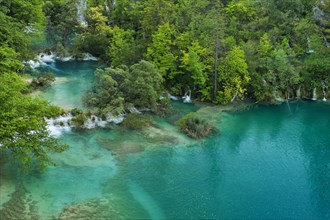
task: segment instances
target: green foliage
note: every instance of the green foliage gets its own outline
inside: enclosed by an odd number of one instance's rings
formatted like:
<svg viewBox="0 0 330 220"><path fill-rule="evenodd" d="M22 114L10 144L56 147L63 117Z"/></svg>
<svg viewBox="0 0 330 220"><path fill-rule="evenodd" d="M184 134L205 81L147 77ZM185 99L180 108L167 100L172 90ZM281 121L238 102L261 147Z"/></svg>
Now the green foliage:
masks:
<svg viewBox="0 0 330 220"><path fill-rule="evenodd" d="M174 27L168 23L159 26L158 30L152 35L152 42L148 48L147 52L147 56L159 69L162 75L166 78L173 78L178 72L175 63L177 57L172 51L174 44L175 35L174 31Z"/></svg>
<svg viewBox="0 0 330 220"><path fill-rule="evenodd" d="M54 74L49 72L48 73L44 73L39 76L36 78L34 78L29 86L30 89L33 90L46 88L51 86L51 85L55 80L56 79Z"/></svg>
<svg viewBox="0 0 330 220"><path fill-rule="evenodd" d="M60 114L61 112L59 108L51 106L46 102L39 99L34 99L21 93L25 86L24 82L14 73L2 73L0 77L0 151L4 152L9 151L16 157L27 171L38 168L44 169L48 165L54 165L48 153L55 152L62 152L66 147L65 145L61 145L55 138L49 136L44 118L54 117Z"/></svg>
<svg viewBox="0 0 330 220"><path fill-rule="evenodd" d="M108 56L112 66L116 67L120 65L125 65L129 66L137 62L138 62L139 58L138 53L138 47L135 42L133 36L134 32L130 30L126 31L116 26L115 27L111 29L110 34L111 32L111 42L108 51L109 56Z"/></svg>
<svg viewBox="0 0 330 220"><path fill-rule="evenodd" d="M83 128L84 125L86 120L87 120L86 114L82 111L78 109L75 109L70 113L74 116L73 117L70 122L72 126L73 125L76 129L80 129Z"/></svg>
<svg viewBox="0 0 330 220"><path fill-rule="evenodd" d="M141 114L132 113L128 115L127 116L123 122L122 125L127 128L131 130L140 130L147 127L151 125L152 123L151 119L145 115Z"/></svg>
<svg viewBox="0 0 330 220"><path fill-rule="evenodd" d="M87 18L88 25L76 40L75 43L74 50L82 52L86 52L90 53L95 56L100 57L105 60L107 60L108 56L107 52L110 45L111 35L111 28L107 24L108 20L106 16L103 15L101 7L93 7L88 10L87 14Z"/></svg>
<svg viewBox="0 0 330 220"><path fill-rule="evenodd" d="M193 82L193 83L192 87L196 87L200 90L204 88L208 80L208 77L206 73L206 66L207 65L202 62L202 56L203 58L206 54L206 49L201 47L198 42L194 42L191 46L188 47L188 52L183 51L182 64L182 68L190 74L191 74L191 78Z"/></svg>
<svg viewBox="0 0 330 220"><path fill-rule="evenodd" d="M307 51L313 50L313 39L317 36L324 42L319 53L326 54L325 42L329 37L329 19L328 0L321 4L318 0L309 1L305 0L286 1L264 0L237 0L233 1L185 0L172 1L160 0L130 1L132 0L110 1L93 0L88 2L89 6L87 19L89 26L83 30L76 42L78 54L89 52L102 58L104 62L114 67L122 65L131 65L142 59L146 59L155 64L164 78L164 85L168 90L182 96L188 87L192 90L194 98L221 103L226 103L233 99L249 96L260 101L270 101L274 93L291 94L299 86L308 84L309 79L315 81L327 79L325 60L321 61L322 54L316 67L308 58L316 55L306 55ZM232 49L239 47L247 56L234 55ZM309 70L320 72L314 76L304 70L308 66ZM316 16L313 12L313 6L319 7L321 11ZM235 62L230 62L229 54L234 57ZM312 39L310 44L306 39ZM318 67L325 70L318 71Z"/></svg>
<svg viewBox="0 0 330 220"><path fill-rule="evenodd" d="M246 87L250 80L250 76L248 70L248 66L246 62L244 51L238 47L234 47L227 55L226 57L220 60L219 73L218 81L219 81L220 90L216 99L216 102L225 104L232 100L233 100L237 97L239 98L243 97L243 96L246 91Z"/></svg>
<svg viewBox="0 0 330 220"><path fill-rule="evenodd" d="M76 108L75 108L71 110L71 115L74 116L79 115L84 113L83 110Z"/></svg>
<svg viewBox="0 0 330 220"><path fill-rule="evenodd" d="M146 61L140 61L139 63L135 64L128 69L125 65L117 68L107 68L104 70L98 69L96 72L96 82L90 91L87 92L84 99L87 106L100 108L103 113L107 113L111 112L112 114L117 115L133 107L145 109L144 108L155 110L162 91L162 85L163 79L153 64Z"/></svg>
<svg viewBox="0 0 330 220"><path fill-rule="evenodd" d="M7 57L11 59L15 57L19 59L25 58L29 56L29 52L28 47L30 42L32 38L39 36L41 31L44 24L44 15L42 9L43 0L32 0L28 1L22 0L2 0L0 7L0 47L1 49L0 56L2 56L9 53L12 54ZM9 50L5 48L10 48L10 50L15 51L15 53L10 52Z"/></svg>
<svg viewBox="0 0 330 220"><path fill-rule="evenodd" d="M58 50L62 49L60 45L69 45L70 41L70 37L77 31L80 29L79 24L77 20L77 6L78 0L53 0L51 1L45 1L43 8L43 10L46 16L47 22L47 29L48 39L52 41Z"/></svg>
<svg viewBox="0 0 330 220"><path fill-rule="evenodd" d="M13 71L15 72L19 72L22 68L22 61L21 63L18 59L18 55L13 48L9 48L7 44L0 45L0 73L5 72Z"/></svg>
<svg viewBox="0 0 330 220"><path fill-rule="evenodd" d="M190 137L195 139L199 139L205 137L210 134L214 131L214 129L213 125L208 122L207 120L199 118L196 114L197 113L190 113L178 120L177 125L179 129Z"/></svg>

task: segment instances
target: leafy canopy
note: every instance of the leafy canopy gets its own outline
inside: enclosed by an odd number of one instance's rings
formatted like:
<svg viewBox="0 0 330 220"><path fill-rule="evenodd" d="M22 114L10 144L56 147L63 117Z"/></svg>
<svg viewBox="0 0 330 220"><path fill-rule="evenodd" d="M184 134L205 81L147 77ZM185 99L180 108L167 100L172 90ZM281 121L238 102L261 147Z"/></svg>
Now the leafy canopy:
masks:
<svg viewBox="0 0 330 220"><path fill-rule="evenodd" d="M43 169L48 165L54 165L49 154L52 152L62 152L66 147L65 145L61 145L56 139L50 136L46 127L47 125L44 118L57 116L61 112L59 108L50 105L45 101L38 99L34 99L27 95L23 95L21 91L25 88L25 84L17 74L13 73L4 73L0 75L0 151L5 152L10 151L16 157L26 170L31 170L36 168Z"/></svg>

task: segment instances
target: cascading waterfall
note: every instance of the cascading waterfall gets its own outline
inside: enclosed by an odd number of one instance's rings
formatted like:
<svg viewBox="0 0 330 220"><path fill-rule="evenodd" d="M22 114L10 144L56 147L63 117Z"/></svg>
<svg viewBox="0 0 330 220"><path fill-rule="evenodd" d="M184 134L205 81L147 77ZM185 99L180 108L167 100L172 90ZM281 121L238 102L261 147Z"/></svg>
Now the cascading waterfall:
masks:
<svg viewBox="0 0 330 220"><path fill-rule="evenodd" d="M55 61L57 60L61 60L59 61L65 62L74 60L93 61L98 61L98 58L93 56L92 55L88 53L84 53L82 58L78 59L75 58L71 55L70 55L66 57L58 57L55 52L52 52L48 53L41 53L36 57L32 60L27 61L23 62L28 65L33 69L37 68L41 66L45 66L51 63L57 62Z"/></svg>
<svg viewBox="0 0 330 220"><path fill-rule="evenodd" d="M323 99L321 100L326 101L327 101L326 97L326 93L325 89L329 88L328 87L324 81L322 80L321 79L322 89L323 95Z"/></svg>
<svg viewBox="0 0 330 220"><path fill-rule="evenodd" d="M323 92L323 94L324 96L322 100L325 101L327 101L326 97L326 93L324 89Z"/></svg>
<svg viewBox="0 0 330 220"><path fill-rule="evenodd" d="M87 26L87 23L85 18L86 2L85 0L79 0L79 1L77 5L77 20L79 24L83 26Z"/></svg>
<svg viewBox="0 0 330 220"><path fill-rule="evenodd" d="M299 100L301 97L301 87L300 85L296 92L296 95Z"/></svg>
<svg viewBox="0 0 330 220"><path fill-rule="evenodd" d="M312 100L316 101L317 99L316 87L314 87L313 91L313 95Z"/></svg>
<svg viewBox="0 0 330 220"><path fill-rule="evenodd" d="M191 90L188 90L182 98L184 103L191 103Z"/></svg>
<svg viewBox="0 0 330 220"><path fill-rule="evenodd" d="M106 12L109 13L110 11L109 7L106 5L105 6Z"/></svg>
<svg viewBox="0 0 330 220"><path fill-rule="evenodd" d="M44 119L47 123L47 128L49 132L52 136L58 137L65 133L69 132L75 127L72 123L73 116L69 113L70 114L64 115L56 118ZM95 115L91 115L91 116L87 118L83 125L80 127L87 129L92 129L98 127L104 127L109 123L119 124L120 123L124 120L124 114L123 114L116 116L111 115L113 114L108 114L105 119L100 118Z"/></svg>
<svg viewBox="0 0 330 220"><path fill-rule="evenodd" d="M310 54L314 52L315 51L309 48L311 48L310 45L311 42L310 37L307 37L307 41L308 49L307 53Z"/></svg>

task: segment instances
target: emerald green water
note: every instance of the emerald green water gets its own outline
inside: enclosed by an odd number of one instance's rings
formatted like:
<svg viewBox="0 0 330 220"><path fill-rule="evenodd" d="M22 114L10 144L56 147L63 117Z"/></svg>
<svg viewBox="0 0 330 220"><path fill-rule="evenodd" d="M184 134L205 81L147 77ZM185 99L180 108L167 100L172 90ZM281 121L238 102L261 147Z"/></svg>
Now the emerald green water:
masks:
<svg viewBox="0 0 330 220"><path fill-rule="evenodd" d="M55 105L70 109L73 108L83 108L82 95L91 87L94 76L94 72L98 64L94 61L76 61L62 62L58 61L53 63L49 63L46 67L41 70L46 71L50 71L56 74L57 77L56 84L42 92L41 96L47 100L51 101Z"/></svg>
<svg viewBox="0 0 330 220"><path fill-rule="evenodd" d="M21 203L32 208L30 212L38 215L40 219L48 219L57 218L66 209L65 213L61 215L62 219L144 219L330 219L330 104L323 102L308 102L298 101L290 104L291 112L286 104L277 106L257 106L251 110L239 113L219 113L215 107L208 110L211 117L221 114L221 120L215 121L221 132L202 141L193 141L178 133L172 122L176 115L156 120L156 126L140 132L129 132L116 126L109 129L97 129L63 134L60 138L63 143L69 144L69 150L53 157L59 166L50 168L43 174L20 175L9 163L2 166L1 175L5 178L0 185L2 212L9 213L11 209ZM174 103L175 109L182 112L197 111L200 106L178 103ZM24 194L29 196L29 200L11 193L21 188L25 188ZM7 205L12 197L16 199L12 206ZM81 74L78 63L75 74ZM70 62L65 64L70 69ZM68 95L63 96L63 103Z"/></svg>

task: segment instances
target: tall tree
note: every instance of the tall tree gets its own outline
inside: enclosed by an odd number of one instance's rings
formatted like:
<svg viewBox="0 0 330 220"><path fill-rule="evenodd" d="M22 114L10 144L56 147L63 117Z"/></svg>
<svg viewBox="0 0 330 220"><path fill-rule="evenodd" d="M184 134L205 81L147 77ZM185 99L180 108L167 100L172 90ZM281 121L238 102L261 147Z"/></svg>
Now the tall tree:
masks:
<svg viewBox="0 0 330 220"><path fill-rule="evenodd" d="M47 123L45 122L44 117L52 117L57 115L60 113L60 109L50 105L46 102L38 99L34 99L27 95L22 94L25 84L17 74L12 72L0 74L0 149L1 153L10 152L14 155L23 166L25 170L40 169L44 169L48 165L54 165L49 154L52 152L62 152L66 147L65 145L61 145L56 139L50 136L46 127Z"/></svg>
<svg viewBox="0 0 330 220"><path fill-rule="evenodd" d="M178 73L176 63L177 57L173 51L174 47L175 47L174 43L175 37L175 30L173 25L171 25L167 22L159 26L157 31L152 35L152 42L149 46L147 50L147 58L154 62L159 69L162 75L167 79L171 79Z"/></svg>
<svg viewBox="0 0 330 220"><path fill-rule="evenodd" d="M236 46L231 49L228 53L226 57L225 57L220 60L219 71L220 75L219 75L218 79L220 90L217 95L216 100L219 103L227 103L234 100L238 97L239 98L243 97L246 91L246 87L250 80L250 78L244 52L241 48Z"/></svg>

